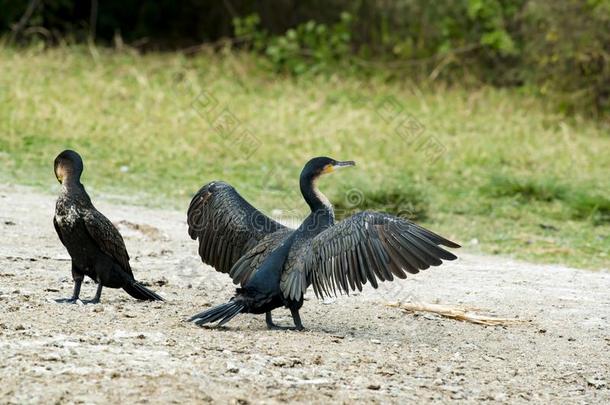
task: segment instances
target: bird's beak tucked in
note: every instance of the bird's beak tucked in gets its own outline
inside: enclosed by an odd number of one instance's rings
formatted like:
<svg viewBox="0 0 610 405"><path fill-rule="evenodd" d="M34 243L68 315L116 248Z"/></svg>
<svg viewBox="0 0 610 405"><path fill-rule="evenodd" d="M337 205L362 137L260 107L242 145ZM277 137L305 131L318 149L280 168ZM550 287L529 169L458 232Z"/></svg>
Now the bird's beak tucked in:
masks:
<svg viewBox="0 0 610 405"><path fill-rule="evenodd" d="M60 184L63 183L64 175L64 171L61 165L57 165L54 171L57 179Z"/></svg>

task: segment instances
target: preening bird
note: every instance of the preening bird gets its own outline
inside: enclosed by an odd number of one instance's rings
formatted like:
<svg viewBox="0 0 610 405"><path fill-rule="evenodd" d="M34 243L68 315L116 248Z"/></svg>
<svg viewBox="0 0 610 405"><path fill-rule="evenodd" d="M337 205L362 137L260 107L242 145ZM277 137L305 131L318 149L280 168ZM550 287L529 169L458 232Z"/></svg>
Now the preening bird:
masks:
<svg viewBox="0 0 610 405"><path fill-rule="evenodd" d="M227 183L215 181L203 186L192 199L187 214L189 236L199 240L199 254L203 262L212 266L218 271L229 274L235 284L241 285L229 302L200 313L188 319L200 325L216 322L221 326L240 313L266 314L267 327L271 329L286 329L273 324L271 310L284 306L290 309L295 326L287 329L303 330L299 313L307 287L312 286L318 298L352 290L362 290L362 286L368 282L376 289L379 281L391 281L395 278L405 279L408 272L414 274L431 266L438 266L445 260L455 260L456 256L439 246L455 248L459 245L408 220L383 213L373 212L360 212L335 224L333 208L329 201L318 189L316 183L321 176L339 169L356 165L353 161L339 161L326 157L319 157L309 160L300 174L300 191L312 211L297 229L285 227L254 208Z"/></svg>
<svg viewBox="0 0 610 405"><path fill-rule="evenodd" d="M129 257L122 237L112 223L94 207L80 179L84 167L80 155L72 150L65 150L58 155L54 162L54 169L57 180L62 184L61 190L57 201L53 223L59 238L70 254L72 261L72 274L74 282L74 290L71 298L55 300L59 302L75 303L79 298L81 286L85 275L94 280L98 285L95 297L86 303L99 303L103 287L122 288L131 296L140 300L153 300L164 301L161 297L135 280L129 261Z"/></svg>

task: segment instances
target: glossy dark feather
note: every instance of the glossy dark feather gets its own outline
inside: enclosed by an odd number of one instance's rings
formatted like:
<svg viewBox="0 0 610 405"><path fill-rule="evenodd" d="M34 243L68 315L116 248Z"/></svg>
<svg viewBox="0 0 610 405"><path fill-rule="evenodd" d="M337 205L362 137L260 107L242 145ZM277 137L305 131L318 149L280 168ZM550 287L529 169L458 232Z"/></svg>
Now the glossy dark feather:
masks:
<svg viewBox="0 0 610 405"><path fill-rule="evenodd" d="M120 265L121 269L133 277L133 273L129 263L130 258L126 249L124 241L121 235L111 221L94 208L83 211L82 217L84 222L85 227L89 235L103 252L107 255L111 257Z"/></svg>
<svg viewBox="0 0 610 405"><path fill-rule="evenodd" d="M199 240L199 254L203 262L212 266L218 271L228 273L237 261L260 242L268 235L287 228L258 211L237 193L233 187L226 183L219 181L215 181L207 184L200 189L192 199L187 213L188 231L191 238ZM237 279L241 280L251 274L239 272ZM267 242L272 245L273 240Z"/></svg>
<svg viewBox="0 0 610 405"><path fill-rule="evenodd" d="M256 271L271 252L278 248L281 243L292 234L293 230L289 228L282 228L271 234L267 235L256 245L245 253L232 267L229 274L235 284L245 285L256 272Z"/></svg>
<svg viewBox="0 0 610 405"><path fill-rule="evenodd" d="M65 242L61 234L61 230L56 218L55 219L55 215L53 218L53 222L54 228L62 244L65 246Z"/></svg>
<svg viewBox="0 0 610 405"><path fill-rule="evenodd" d="M438 266L445 260L453 260L457 257L439 246L459 247L459 245L407 220L386 214L374 212L361 212L346 219L323 231L313 238L310 246L304 255L305 270L317 296L322 297L342 292L359 289L369 281L375 289L380 281L391 281L396 277L403 279L410 273L416 273L431 266ZM291 295L292 300L299 297Z"/></svg>

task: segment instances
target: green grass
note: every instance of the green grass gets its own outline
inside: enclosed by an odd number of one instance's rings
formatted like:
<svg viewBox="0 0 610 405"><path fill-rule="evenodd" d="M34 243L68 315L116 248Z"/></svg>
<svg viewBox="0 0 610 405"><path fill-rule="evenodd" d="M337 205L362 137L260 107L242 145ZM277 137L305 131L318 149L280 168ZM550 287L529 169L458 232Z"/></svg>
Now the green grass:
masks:
<svg viewBox="0 0 610 405"><path fill-rule="evenodd" d="M83 180L92 194L121 194L133 202L185 209L191 196L203 183L220 178L236 186L246 199L267 212L302 215L306 210L298 192L298 174L308 158L319 155L357 160L357 167L326 177L319 185L343 212L363 208L406 213L465 245L466 250L510 255L523 259L593 268L608 267L610 244L608 205L610 194L610 140L607 127L577 118L569 120L546 109L542 100L520 94L516 91L488 88L467 89L412 85L408 80L387 82L377 78L365 80L337 75L296 79L272 75L261 69L255 58L247 54L201 55L191 59L179 54L138 54L101 49L73 48L15 50L0 46L0 180L35 185L50 190L54 186L53 159L61 149L72 148L82 153L86 167ZM234 132L227 129L227 119L240 122ZM218 103L213 109L206 105L209 95Z"/></svg>
<svg viewBox="0 0 610 405"><path fill-rule="evenodd" d="M523 205L533 201L550 202L559 201L568 212L562 212L556 216L560 219L566 218L590 220L596 225L610 223L610 200L597 191L590 191L580 186L570 186L563 184L558 179L546 178L521 178L505 176L495 176L490 179L489 185L483 187L481 191L493 197L517 198Z"/></svg>

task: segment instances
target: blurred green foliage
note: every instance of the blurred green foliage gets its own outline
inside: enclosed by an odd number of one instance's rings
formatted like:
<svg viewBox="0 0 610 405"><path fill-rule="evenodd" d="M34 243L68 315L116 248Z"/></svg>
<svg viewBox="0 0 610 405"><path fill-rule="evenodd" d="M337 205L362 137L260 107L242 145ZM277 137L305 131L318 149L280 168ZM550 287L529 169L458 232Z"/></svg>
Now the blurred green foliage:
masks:
<svg viewBox="0 0 610 405"><path fill-rule="evenodd" d="M290 220L305 216L308 209L299 192L298 174L309 157L322 155L357 161L357 167L320 179L320 189L330 197L340 217L367 208L410 217L467 246L468 251L509 254L529 260L567 263L588 268L607 268L610 249L610 140L606 125L578 116L568 118L547 108L540 97L509 89L486 86L471 88L436 83L426 88L416 84L386 80L382 74L363 78L336 70L334 74L293 75L269 73L269 62L263 52L202 52L190 57L181 52L135 52L127 46L119 50L89 45L59 46L48 49L41 45L20 48L0 46L0 182L36 185L56 193L58 185L53 174L53 157L66 148L75 149L84 156L86 167L83 180L94 199L110 195L124 201L185 209L193 193L208 181L223 179L236 187L246 199L271 215ZM423 139L442 148L426 148L405 133L405 123ZM414 118L421 126L411 126Z"/></svg>
<svg viewBox="0 0 610 405"><path fill-rule="evenodd" d="M4 32L11 41L26 42L41 40L45 42L84 41L93 37L104 44L119 40L142 49L187 49L203 43L218 49L222 38L229 38L232 49L249 49L265 55L272 70L296 75L315 74L330 70L370 72L381 71L389 78L409 77L416 80L478 85L482 83L498 86L517 86L538 94L567 114L582 113L607 119L610 111L610 0L441 0L437 1L407 0L380 2L369 0L298 1L294 0L249 2L245 0L210 2L198 0L168 1L107 0L103 2L66 0L0 0L0 33ZM29 5L34 5L31 15L24 19Z"/></svg>
<svg viewBox="0 0 610 405"><path fill-rule="evenodd" d="M306 73L318 73L350 59L351 24L353 19L349 13L343 12L340 17L340 21L329 26L311 20L289 29L283 35L271 36L267 30L260 27L260 19L258 15L254 14L241 18L234 18L235 33L238 38L243 38L249 43L253 50L264 53L272 63L273 68L278 71L299 75Z"/></svg>
<svg viewBox="0 0 610 405"><path fill-rule="evenodd" d="M429 197L425 189L418 185L412 183L408 183L388 188L387 183L382 186L367 188L360 190L351 189L344 190L339 194L344 198L337 198L333 199L333 203L336 215L339 220L348 217L361 211L368 210L385 212L415 221L424 221L429 219Z"/></svg>
<svg viewBox="0 0 610 405"><path fill-rule="evenodd" d="M557 201L562 203L570 209L568 211L556 216L561 220L573 219L580 220L590 220L597 225L610 223L610 199L593 190L583 187L568 186L555 179L546 177L536 178L530 178L502 175L495 175L490 178L489 183L480 189L482 194L497 198L510 198L517 199L519 203L526 204L532 201L536 201L549 203Z"/></svg>

